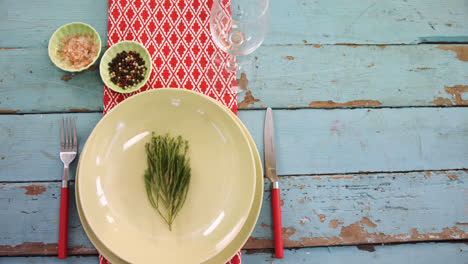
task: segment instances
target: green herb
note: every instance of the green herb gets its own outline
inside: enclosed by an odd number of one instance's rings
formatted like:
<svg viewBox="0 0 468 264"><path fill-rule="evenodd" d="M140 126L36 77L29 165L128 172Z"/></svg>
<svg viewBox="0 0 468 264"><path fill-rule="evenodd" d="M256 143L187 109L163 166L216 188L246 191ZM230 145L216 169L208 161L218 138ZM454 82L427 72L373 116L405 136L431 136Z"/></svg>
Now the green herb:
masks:
<svg viewBox="0 0 468 264"><path fill-rule="evenodd" d="M148 168L145 172L144 176L147 194L149 200L151 204L168 225L172 232L172 224L183 205L186 199L191 175L191 170L187 154L189 149L188 142L181 137L173 138L167 134L164 136L156 136L153 134L150 143L146 143L146 148Z"/></svg>

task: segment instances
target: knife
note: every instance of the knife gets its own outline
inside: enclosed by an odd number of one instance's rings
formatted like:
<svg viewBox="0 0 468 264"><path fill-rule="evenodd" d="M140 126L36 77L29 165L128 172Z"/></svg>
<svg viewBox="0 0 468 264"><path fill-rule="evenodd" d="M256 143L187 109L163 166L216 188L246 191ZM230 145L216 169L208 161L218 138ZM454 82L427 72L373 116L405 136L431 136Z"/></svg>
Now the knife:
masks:
<svg viewBox="0 0 468 264"><path fill-rule="evenodd" d="M283 258L283 247L282 230L281 213L280 194L278 178L276 168L276 157L274 135L274 130L272 108L267 108L265 119L264 136L264 147L265 169L265 174L268 179L272 182L273 186L271 193L272 193L272 202L273 224L274 239L275 251L275 258Z"/></svg>

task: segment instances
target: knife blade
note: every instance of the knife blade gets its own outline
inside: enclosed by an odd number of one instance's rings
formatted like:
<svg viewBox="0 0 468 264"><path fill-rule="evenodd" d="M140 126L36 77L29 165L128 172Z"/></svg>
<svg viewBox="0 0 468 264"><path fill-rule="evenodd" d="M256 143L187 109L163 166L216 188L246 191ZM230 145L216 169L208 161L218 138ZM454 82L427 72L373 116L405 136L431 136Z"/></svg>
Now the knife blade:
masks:
<svg viewBox="0 0 468 264"><path fill-rule="evenodd" d="M265 173L266 177L272 181L273 187L271 192L272 200L273 231L274 235L275 253L275 258L283 258L283 249L282 228L280 195L279 184L276 167L276 153L275 148L274 131L273 114L271 108L267 108L265 119L264 132L264 147L265 169Z"/></svg>
<svg viewBox="0 0 468 264"><path fill-rule="evenodd" d="M271 108L267 108L265 119L264 138L264 145L265 167L265 176L270 179L274 183L278 183L278 178L276 170L276 155L275 148L274 129L273 116Z"/></svg>

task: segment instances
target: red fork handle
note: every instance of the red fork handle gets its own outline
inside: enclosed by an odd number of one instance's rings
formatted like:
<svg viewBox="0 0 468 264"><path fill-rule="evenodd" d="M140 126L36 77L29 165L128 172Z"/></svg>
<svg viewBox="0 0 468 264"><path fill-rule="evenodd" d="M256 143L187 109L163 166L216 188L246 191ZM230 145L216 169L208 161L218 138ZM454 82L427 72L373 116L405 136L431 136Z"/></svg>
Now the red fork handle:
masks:
<svg viewBox="0 0 468 264"><path fill-rule="evenodd" d="M273 188L272 191L272 201L273 223L274 240L275 248L275 257L278 258L283 258L283 247L282 228L281 211L280 196L280 192L279 188Z"/></svg>
<svg viewBox="0 0 468 264"><path fill-rule="evenodd" d="M68 187L62 187L61 191L60 206L59 232L58 258L63 259L67 258L67 242L68 219L69 191Z"/></svg>

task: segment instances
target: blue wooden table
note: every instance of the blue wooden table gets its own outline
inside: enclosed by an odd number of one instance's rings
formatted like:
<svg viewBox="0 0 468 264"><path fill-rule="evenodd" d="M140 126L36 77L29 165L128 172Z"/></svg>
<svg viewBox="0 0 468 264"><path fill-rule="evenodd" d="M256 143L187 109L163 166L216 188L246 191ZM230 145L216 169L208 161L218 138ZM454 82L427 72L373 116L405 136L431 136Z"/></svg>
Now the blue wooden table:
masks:
<svg viewBox="0 0 468 264"><path fill-rule="evenodd" d="M285 258L280 260L272 258L271 203L268 183L260 217L252 236L244 247L243 263L468 263L468 62L468 0L410 0L310 0L272 1L270 30L264 44L252 55L242 59L248 72L238 80L245 86L248 80L249 91L239 97L239 116L251 133L259 149L263 149L263 120L266 106L274 109L279 172L281 176ZM48 39L58 26L74 21L90 23L105 40L107 29L107 1L95 0L22 0L0 0L0 263L97 263L97 252L87 238L78 219L72 193L69 229L69 259L57 260L57 249L60 185L62 166L58 156L59 122L63 116L76 116L81 147L92 129L102 116L103 85L96 69L77 74L64 73L53 65L47 55Z"/></svg>

